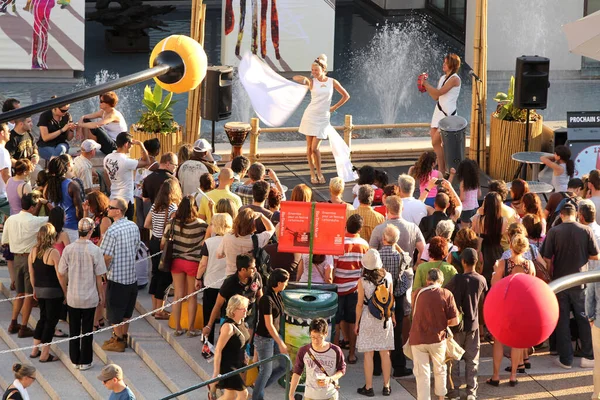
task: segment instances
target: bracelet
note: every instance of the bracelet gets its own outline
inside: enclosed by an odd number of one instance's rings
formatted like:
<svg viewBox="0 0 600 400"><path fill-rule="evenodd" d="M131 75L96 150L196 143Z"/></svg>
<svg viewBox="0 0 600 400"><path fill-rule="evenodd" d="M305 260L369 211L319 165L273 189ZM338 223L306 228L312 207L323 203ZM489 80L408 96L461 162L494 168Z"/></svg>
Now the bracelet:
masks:
<svg viewBox="0 0 600 400"><path fill-rule="evenodd" d="M202 279L202 277L198 278L199 277L195 277L196 280L201 281Z"/></svg>
<svg viewBox="0 0 600 400"><path fill-rule="evenodd" d="M430 189L427 188L423 189L427 192L430 192Z"/></svg>

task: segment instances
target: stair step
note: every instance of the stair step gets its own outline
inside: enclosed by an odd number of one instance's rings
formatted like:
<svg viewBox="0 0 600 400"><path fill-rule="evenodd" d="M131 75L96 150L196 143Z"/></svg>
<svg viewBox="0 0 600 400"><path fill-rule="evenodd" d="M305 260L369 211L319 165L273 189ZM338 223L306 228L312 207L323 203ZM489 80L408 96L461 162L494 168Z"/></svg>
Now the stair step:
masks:
<svg viewBox="0 0 600 400"><path fill-rule="evenodd" d="M86 399L91 397L83 386L79 383L71 373L65 362L66 360L70 365L70 360L61 357L62 362L40 363L39 358L33 360L29 358L30 350L25 350L12 353L23 363L29 363L37 368L36 381L43 387L47 394L52 399L65 399L69 398ZM33 338L20 338L16 335L9 335L3 326L0 333L6 345L11 348L18 348L31 346L33 342ZM2 302L0 305L0 321L4 321L8 322L11 320L12 306L11 302ZM8 366L9 362L2 361L2 365ZM30 325L34 323L33 318L30 318Z"/></svg>
<svg viewBox="0 0 600 400"><path fill-rule="evenodd" d="M13 364L18 362L23 364L22 360L13 353L8 353L0 355L1 363L3 366L0 370L0 389L4 392L8 386L10 386L14 380L14 373L11 368ZM27 389L30 398L34 399L47 400L51 398L37 381ZM0 339L0 351L11 349L3 339ZM0 326L0 330L5 333L0 333L0 337L3 337L9 334ZM28 360L26 364L33 364L33 360ZM36 379L39 379L40 374L36 372Z"/></svg>

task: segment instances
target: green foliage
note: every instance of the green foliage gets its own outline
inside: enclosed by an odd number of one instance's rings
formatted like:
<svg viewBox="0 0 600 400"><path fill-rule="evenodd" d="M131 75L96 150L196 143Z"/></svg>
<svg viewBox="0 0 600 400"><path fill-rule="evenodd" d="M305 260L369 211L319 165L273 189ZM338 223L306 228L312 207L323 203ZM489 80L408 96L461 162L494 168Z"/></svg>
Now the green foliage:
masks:
<svg viewBox="0 0 600 400"><path fill-rule="evenodd" d="M527 110L515 107L513 103L514 101L514 92L515 80L513 75L511 77L508 89L508 93L498 92L494 98L499 104L493 116L501 120L512 121L525 122L527 117L526 116ZM534 121L538 119L539 115L532 109L530 112L530 121Z"/></svg>
<svg viewBox="0 0 600 400"><path fill-rule="evenodd" d="M152 91L149 85L144 88L144 97L141 103L145 106L146 110L142 112L138 124L138 129L148 133L159 133L166 134L175 132L177 128L173 115L172 105L177 102L172 100L173 93L169 92L163 99L163 91L160 86L156 85Z"/></svg>

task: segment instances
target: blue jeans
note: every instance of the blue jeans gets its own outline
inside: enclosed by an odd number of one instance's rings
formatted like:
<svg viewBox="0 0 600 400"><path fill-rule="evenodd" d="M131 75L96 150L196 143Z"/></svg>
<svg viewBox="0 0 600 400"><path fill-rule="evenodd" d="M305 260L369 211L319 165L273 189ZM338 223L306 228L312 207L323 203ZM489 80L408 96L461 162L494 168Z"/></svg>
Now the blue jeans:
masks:
<svg viewBox="0 0 600 400"><path fill-rule="evenodd" d="M52 157L56 157L60 155L68 153L69 149L69 143L59 143L56 147L44 146L38 146L38 150L40 157L49 162Z"/></svg>
<svg viewBox="0 0 600 400"><path fill-rule="evenodd" d="M560 361L564 365L572 365L574 353L571 339L570 320L570 312L572 311L577 324L581 343L581 349L584 357L593 359L593 352L591 334L591 328L585 313L585 290L580 287L575 287L561 292L557 294L559 306L559 318L556 330L556 343Z"/></svg>
<svg viewBox="0 0 600 400"><path fill-rule="evenodd" d="M277 360L260 365L259 373L254 385L252 396L252 400L264 400L264 389L277 381L282 376L286 373L286 362L281 358L275 359ZM254 346L257 353L259 361L266 359L280 353L279 348L274 339L255 335L254 338Z"/></svg>

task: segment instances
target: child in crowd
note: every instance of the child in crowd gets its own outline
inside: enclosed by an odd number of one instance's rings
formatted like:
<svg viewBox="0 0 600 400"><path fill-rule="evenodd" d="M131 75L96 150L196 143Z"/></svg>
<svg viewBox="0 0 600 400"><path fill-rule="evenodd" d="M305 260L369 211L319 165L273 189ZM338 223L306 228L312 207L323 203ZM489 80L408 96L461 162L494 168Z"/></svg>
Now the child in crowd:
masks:
<svg viewBox="0 0 600 400"><path fill-rule="evenodd" d="M437 186L429 190L427 186L430 179L436 177L441 180L443 177L442 173L436 169L437 165L437 157L434 151L428 151L421 154L415 165L410 168L408 173L415 178L415 180L419 183L420 191L429 191L425 201L425 204L433 207L435 198L437 194Z"/></svg>

